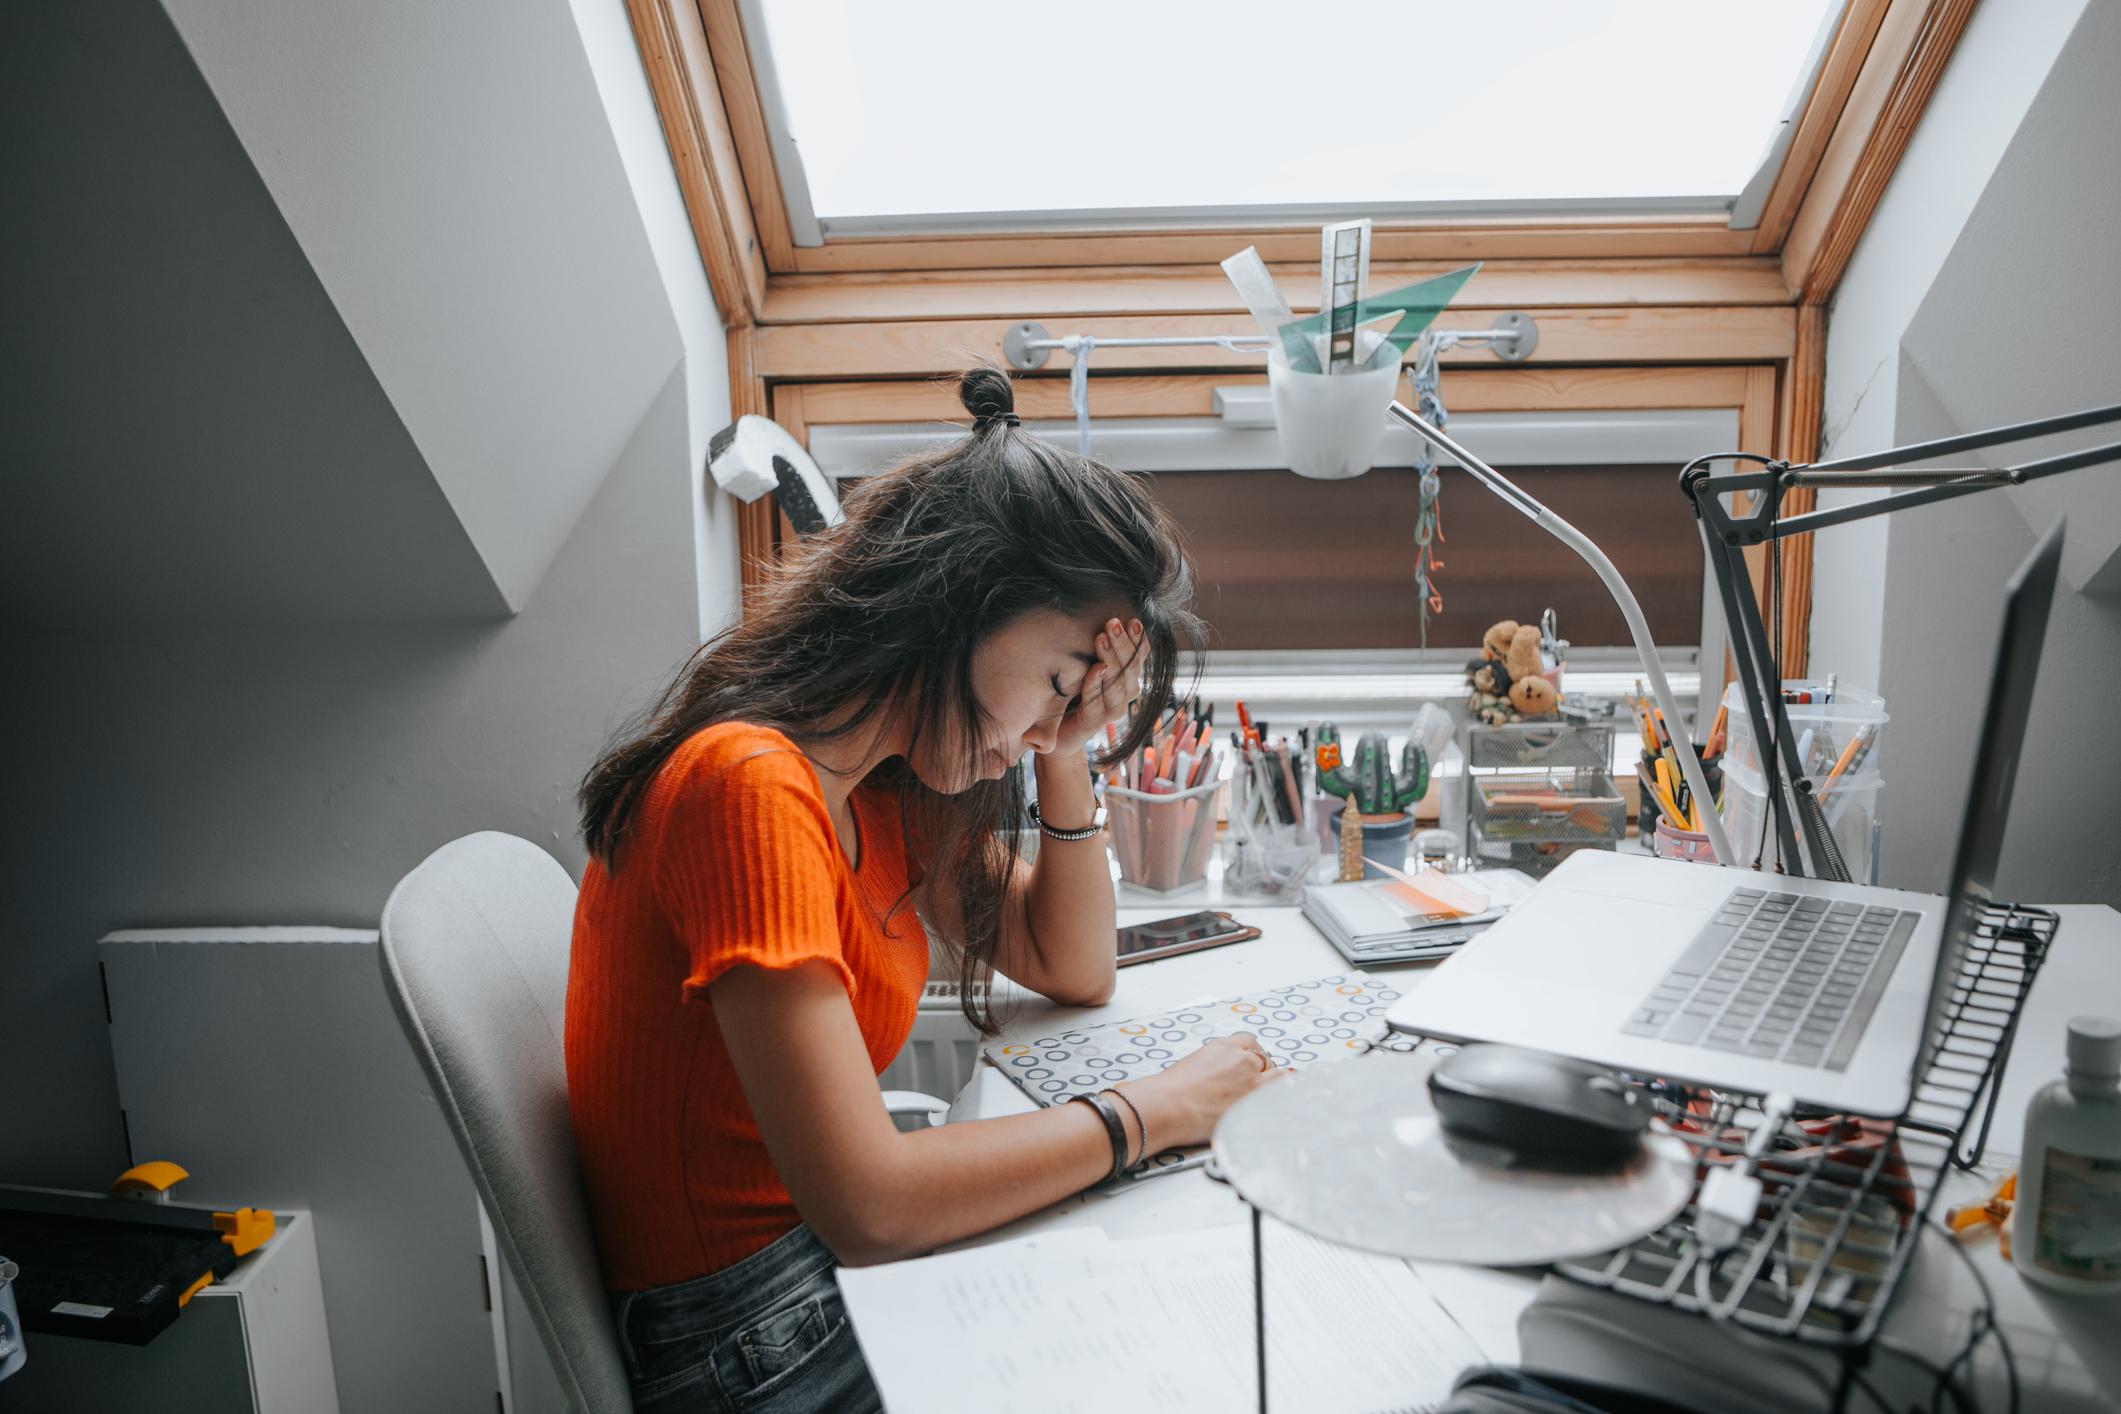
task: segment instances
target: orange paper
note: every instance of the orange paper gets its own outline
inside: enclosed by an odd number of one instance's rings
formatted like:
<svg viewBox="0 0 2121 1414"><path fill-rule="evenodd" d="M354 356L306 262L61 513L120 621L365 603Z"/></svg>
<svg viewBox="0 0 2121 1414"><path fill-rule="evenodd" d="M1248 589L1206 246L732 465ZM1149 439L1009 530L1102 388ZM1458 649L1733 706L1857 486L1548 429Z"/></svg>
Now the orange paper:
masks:
<svg viewBox="0 0 2121 1414"><path fill-rule="evenodd" d="M1366 858L1365 862L1383 871L1395 881L1383 889L1432 917L1445 918L1471 915L1486 912L1490 897L1474 893L1437 870L1425 870L1415 876Z"/></svg>

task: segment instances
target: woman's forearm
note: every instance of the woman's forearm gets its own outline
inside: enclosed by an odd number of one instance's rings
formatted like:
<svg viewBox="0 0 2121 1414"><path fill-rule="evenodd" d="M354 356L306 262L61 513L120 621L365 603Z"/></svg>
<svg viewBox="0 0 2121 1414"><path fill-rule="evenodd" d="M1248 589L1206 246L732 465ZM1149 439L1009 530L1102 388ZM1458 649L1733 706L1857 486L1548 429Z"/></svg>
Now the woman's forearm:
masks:
<svg viewBox="0 0 2121 1414"><path fill-rule="evenodd" d="M1116 953L1116 912L1104 839L1099 835L1076 842L1043 837L1025 889L1025 919L1037 978L1016 977L1055 1000L1090 1006L1108 999L1114 985ZM1087 766L1081 755L1040 754L1034 758L1041 817L1057 830L1076 830L1093 822L1096 803Z"/></svg>
<svg viewBox="0 0 2121 1414"><path fill-rule="evenodd" d="M859 1265L905 1257L991 1228L1079 1192L1112 1170L1110 1136L1098 1114L1082 1104L902 1134L883 1111L867 1047L838 973L814 960L789 970L735 967L714 982L708 993L724 1043L773 1164L804 1219L843 1262ZM1156 1103L1163 1085L1139 1098L1159 1136L1179 1137L1185 1126L1185 1110ZM1131 1112L1120 1115L1132 1157L1139 1157L1143 1137Z"/></svg>

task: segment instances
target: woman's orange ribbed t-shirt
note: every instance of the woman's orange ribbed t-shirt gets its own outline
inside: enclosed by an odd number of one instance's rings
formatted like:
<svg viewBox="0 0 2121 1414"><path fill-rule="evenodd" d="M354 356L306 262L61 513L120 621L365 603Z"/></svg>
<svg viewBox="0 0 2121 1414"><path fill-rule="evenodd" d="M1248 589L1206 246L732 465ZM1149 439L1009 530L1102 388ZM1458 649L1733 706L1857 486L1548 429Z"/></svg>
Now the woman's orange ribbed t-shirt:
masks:
<svg viewBox="0 0 2121 1414"><path fill-rule="evenodd" d="M695 733L664 764L643 801L614 874L593 859L585 872L575 917L565 1025L568 1096L607 1287L647 1290L727 1268L791 1230L801 1220L766 1151L723 1044L706 988L737 964L784 968L821 958L839 969L875 1069L889 1065L909 1035L928 968L926 936L906 895L918 875L907 854L897 800L885 791L859 786L851 797L858 829L858 867L850 868L837 840L813 767L785 736L767 728L726 722Z"/></svg>

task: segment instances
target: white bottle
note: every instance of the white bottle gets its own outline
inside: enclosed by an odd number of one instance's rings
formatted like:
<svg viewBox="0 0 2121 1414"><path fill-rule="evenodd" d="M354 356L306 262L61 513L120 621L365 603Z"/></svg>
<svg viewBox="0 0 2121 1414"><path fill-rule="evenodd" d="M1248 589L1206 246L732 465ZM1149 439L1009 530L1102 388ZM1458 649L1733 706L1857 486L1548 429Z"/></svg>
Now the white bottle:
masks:
<svg viewBox="0 0 2121 1414"><path fill-rule="evenodd" d="M2085 1295L2121 1293L2121 1021L2085 1016L2069 1021L2066 1078L2044 1087L2029 1105L2012 1217L2012 1261L2025 1278L2056 1291Z"/></svg>

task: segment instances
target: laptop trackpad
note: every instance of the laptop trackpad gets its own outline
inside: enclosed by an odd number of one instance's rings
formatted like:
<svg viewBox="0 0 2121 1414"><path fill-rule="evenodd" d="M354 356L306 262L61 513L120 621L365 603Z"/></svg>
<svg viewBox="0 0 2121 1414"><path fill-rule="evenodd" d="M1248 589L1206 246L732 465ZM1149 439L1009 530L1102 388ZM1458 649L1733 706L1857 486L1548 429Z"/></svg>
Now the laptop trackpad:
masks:
<svg viewBox="0 0 2121 1414"><path fill-rule="evenodd" d="M1469 944L1453 962L1460 967L1481 967L1510 973L1546 989L1558 986L1615 990L1639 996L1653 986L1707 918L1712 910L1551 888L1538 890L1493 931Z"/></svg>

